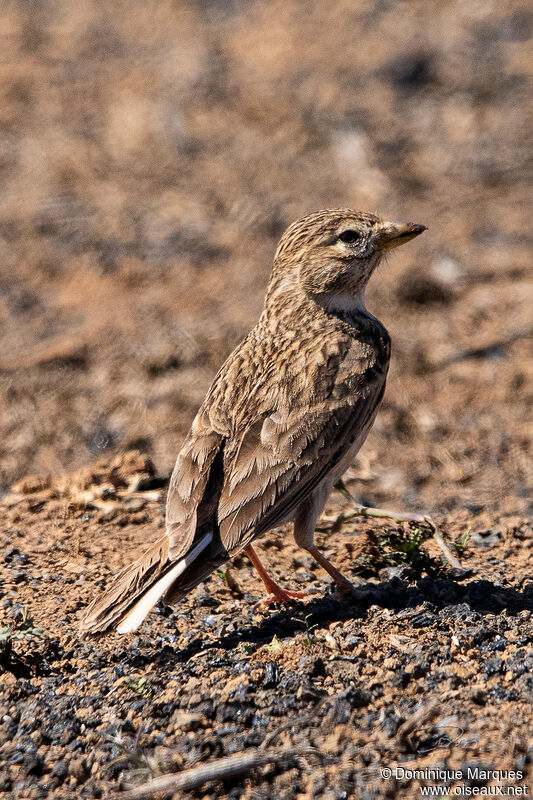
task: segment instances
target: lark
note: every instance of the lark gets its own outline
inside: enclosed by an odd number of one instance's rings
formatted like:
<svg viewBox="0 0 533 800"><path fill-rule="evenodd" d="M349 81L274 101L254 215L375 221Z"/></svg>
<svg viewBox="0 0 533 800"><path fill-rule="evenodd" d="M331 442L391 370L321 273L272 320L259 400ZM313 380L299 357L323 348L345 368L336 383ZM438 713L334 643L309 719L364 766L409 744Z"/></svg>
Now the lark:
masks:
<svg viewBox="0 0 533 800"><path fill-rule="evenodd" d="M390 356L390 338L384 326L365 308L365 287L386 251L412 240L426 229L422 224L386 222L371 214L345 209L319 211L292 223L279 242L260 320L222 366L210 388L178 456L168 491L165 535L116 576L104 594L93 601L82 620L82 634L100 633L115 627L121 634L135 630L160 598L172 606L222 564L244 550L254 564L269 594L265 601L292 602L306 594L281 588L266 572L252 544L271 528L293 521L295 541L331 575L341 597L351 595L354 586L325 557L314 544L315 524L333 487L353 461L373 423L383 396Z"/></svg>

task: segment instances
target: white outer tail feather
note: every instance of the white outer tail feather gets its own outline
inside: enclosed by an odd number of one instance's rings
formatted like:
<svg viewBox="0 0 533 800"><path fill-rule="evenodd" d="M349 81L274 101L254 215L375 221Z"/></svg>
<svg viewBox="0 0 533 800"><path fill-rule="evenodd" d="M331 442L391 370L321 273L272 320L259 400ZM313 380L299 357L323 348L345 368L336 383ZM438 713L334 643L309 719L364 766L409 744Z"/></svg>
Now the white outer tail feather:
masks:
<svg viewBox="0 0 533 800"><path fill-rule="evenodd" d="M213 533L208 533L188 552L186 556L182 559L167 573L154 584L135 604L129 611L117 627L117 632L121 634L130 633L136 630L156 603L165 593L176 579L189 567L198 556L210 543L213 537Z"/></svg>

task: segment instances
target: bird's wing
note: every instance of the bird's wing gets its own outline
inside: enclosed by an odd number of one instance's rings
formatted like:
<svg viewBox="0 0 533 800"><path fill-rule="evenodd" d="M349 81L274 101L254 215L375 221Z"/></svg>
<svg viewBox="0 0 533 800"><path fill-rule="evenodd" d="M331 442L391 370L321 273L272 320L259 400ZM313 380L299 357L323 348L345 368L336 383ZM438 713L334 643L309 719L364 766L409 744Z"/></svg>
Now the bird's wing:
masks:
<svg viewBox="0 0 533 800"><path fill-rule="evenodd" d="M201 534L206 527L212 527L212 520L216 520L216 508L223 481L221 456L223 451L226 432L212 422L204 404L193 422L191 430L180 451L171 477L167 499L166 516L166 529L169 541L169 560L177 560L189 551L196 536Z"/></svg>
<svg viewBox="0 0 533 800"><path fill-rule="evenodd" d="M365 436L373 421L384 391L387 362L373 365L364 360L360 373L351 373L349 381L335 380L330 396L316 402L300 402L291 412L281 409L256 417L244 430L239 438L226 442L224 454L224 483L218 503L218 519L221 541L228 552L243 548L256 536L285 521L340 460L357 439ZM342 363L336 374L342 373Z"/></svg>
<svg viewBox="0 0 533 800"><path fill-rule="evenodd" d="M170 480L166 509L166 530L168 542L168 558L172 561L184 556L203 532L216 532L218 501L225 481L223 455L227 441L231 439L235 406L245 398L251 408L250 390L255 379L255 371L250 369L250 364L253 360L254 345L253 330L230 355L217 374L193 422L188 435L180 451Z"/></svg>
<svg viewBox="0 0 533 800"><path fill-rule="evenodd" d="M169 556L171 560L182 557L205 530L213 531L226 551L230 553L245 546L256 536L285 521L339 461L356 440L365 436L373 421L383 394L389 357L386 341L381 352L356 339L325 345L320 354L295 350L291 375L280 376L270 361L258 356L258 347L264 351L265 343L253 338L253 331L223 366L212 385L179 455L170 484L167 503L167 532L169 536ZM315 358L314 372L309 370L307 362Z"/></svg>

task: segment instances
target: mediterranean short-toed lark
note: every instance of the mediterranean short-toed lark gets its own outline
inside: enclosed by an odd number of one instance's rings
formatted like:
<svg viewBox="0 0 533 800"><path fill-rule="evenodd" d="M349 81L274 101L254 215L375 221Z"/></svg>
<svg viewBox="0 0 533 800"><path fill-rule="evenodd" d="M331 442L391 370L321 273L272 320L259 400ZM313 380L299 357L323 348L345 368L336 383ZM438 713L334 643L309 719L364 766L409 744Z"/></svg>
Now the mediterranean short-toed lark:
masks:
<svg viewBox="0 0 533 800"><path fill-rule="evenodd" d="M115 577L107 591L90 605L82 621L83 633L98 633L115 626L121 633L135 630L161 596L173 604L243 548L258 570L272 599L287 601L304 593L283 590L267 575L251 543L272 527L294 520L294 538L332 577L341 594L351 592L352 584L315 548L314 527L331 489L352 462L367 435L383 397L390 353L390 339L384 326L365 309L364 294L367 282L385 251L407 242L425 230L424 225L385 222L370 214L343 209L316 212L292 224L279 242L262 314L257 324L225 362L211 386L177 458L168 493L166 534Z"/></svg>

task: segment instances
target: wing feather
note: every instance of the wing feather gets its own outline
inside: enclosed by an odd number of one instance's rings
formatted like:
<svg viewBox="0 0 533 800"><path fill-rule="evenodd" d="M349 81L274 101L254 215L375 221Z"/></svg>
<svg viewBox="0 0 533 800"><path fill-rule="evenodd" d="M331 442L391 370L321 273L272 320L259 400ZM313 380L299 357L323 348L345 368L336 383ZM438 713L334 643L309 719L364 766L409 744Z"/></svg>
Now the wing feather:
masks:
<svg viewBox="0 0 533 800"><path fill-rule="evenodd" d="M279 436L275 438L272 417L268 423L268 447L261 436L264 423L260 427L256 421L245 433L245 437L256 436L254 449L249 441L244 461L240 447L233 455L230 448L226 455L224 471L229 476L221 492L218 510L218 521L222 543L228 552L244 546L256 536L287 520L299 505L335 466L358 438L363 439L372 423L383 392L384 379L367 385L367 391L357 396L347 397L333 412L330 405L320 410L304 408L293 414L292 419L283 418L279 422Z"/></svg>
<svg viewBox="0 0 533 800"><path fill-rule="evenodd" d="M373 421L383 394L389 357L389 340L382 326L377 323L382 340L377 348L369 336L333 332L327 346L317 350L309 342L306 353L313 363L307 363L302 349L294 349L293 358L282 365L284 375L279 374L278 351L269 352L269 341L259 337L257 329L250 334L217 375L179 455L171 480L167 503L167 517L170 559L181 558L208 524L215 533L214 543L227 555L240 550L254 538L274 526L285 522L358 440L361 444ZM208 479L217 456L216 485L210 486Z"/></svg>
<svg viewBox="0 0 533 800"><path fill-rule="evenodd" d="M193 423L191 431L180 452L170 480L166 511L167 533L169 540L169 560L182 558L192 546L196 535L202 532L203 526L210 523L216 516L216 499L210 495L218 495L217 487L213 486L213 492L207 491L212 466L224 443L224 436L212 429L204 414L199 412Z"/></svg>

